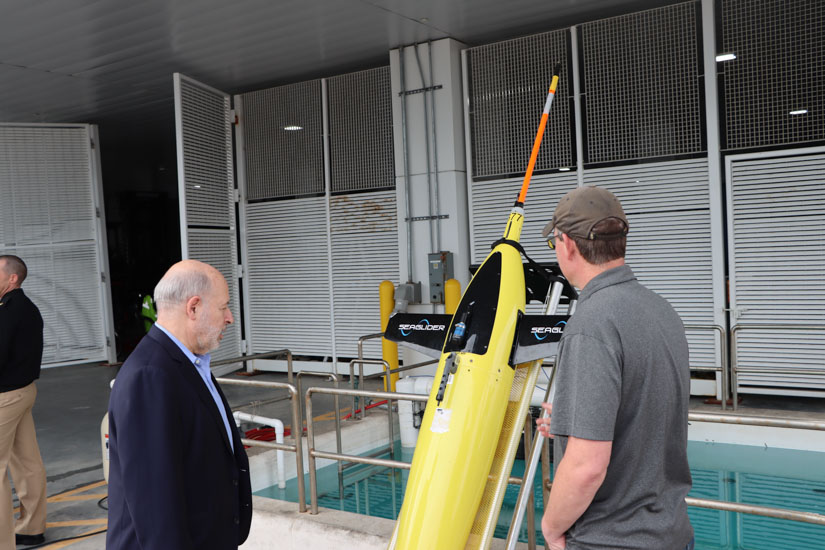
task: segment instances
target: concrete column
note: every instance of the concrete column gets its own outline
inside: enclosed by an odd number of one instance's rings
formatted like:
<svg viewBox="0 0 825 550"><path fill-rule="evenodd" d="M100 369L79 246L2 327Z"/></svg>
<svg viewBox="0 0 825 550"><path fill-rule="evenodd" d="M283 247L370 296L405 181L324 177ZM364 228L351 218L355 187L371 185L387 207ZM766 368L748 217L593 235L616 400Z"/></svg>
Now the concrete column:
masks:
<svg viewBox="0 0 825 550"><path fill-rule="evenodd" d="M428 253L446 251L453 253L454 276L464 289L469 281L470 252L461 65L460 52L467 46L452 39L444 39L433 42L405 46L390 51L397 204L398 204L400 266L398 282L421 282L421 305L410 305L408 311L425 313L444 312L443 304L432 304L428 276ZM404 351L406 363L424 360L421 356ZM405 221L409 216L413 221Z"/></svg>

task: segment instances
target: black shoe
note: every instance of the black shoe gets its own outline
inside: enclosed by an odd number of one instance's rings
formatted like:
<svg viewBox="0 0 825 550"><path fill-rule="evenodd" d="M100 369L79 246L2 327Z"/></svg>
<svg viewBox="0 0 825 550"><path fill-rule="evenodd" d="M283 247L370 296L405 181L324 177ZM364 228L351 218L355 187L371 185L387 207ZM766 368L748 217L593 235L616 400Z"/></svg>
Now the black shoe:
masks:
<svg viewBox="0 0 825 550"><path fill-rule="evenodd" d="M16 545L23 545L28 546L40 544L45 542L45 538L44 534L29 535L21 534L15 534Z"/></svg>

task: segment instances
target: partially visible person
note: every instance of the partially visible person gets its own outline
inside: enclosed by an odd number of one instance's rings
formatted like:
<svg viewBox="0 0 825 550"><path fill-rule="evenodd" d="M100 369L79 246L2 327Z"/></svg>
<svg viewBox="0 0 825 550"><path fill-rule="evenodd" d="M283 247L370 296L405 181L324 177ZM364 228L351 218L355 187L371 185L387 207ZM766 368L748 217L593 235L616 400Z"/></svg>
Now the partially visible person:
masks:
<svg viewBox="0 0 825 550"><path fill-rule="evenodd" d="M25 294L21 286L27 275L27 266L19 257L12 255L0 255L0 470L3 476L2 493L0 497L0 548L11 549L17 544L32 545L45 542L46 514L46 474L37 442L32 410L37 394L35 380L39 378L43 348L43 321L39 310ZM20 503L19 516L16 523L12 506L12 495L7 470L10 474Z"/></svg>
<svg viewBox="0 0 825 550"><path fill-rule="evenodd" d="M154 293L158 314L157 321L123 365L114 383L109 405L110 460L107 547L114 550L235 550L247 538L251 522L251 491L248 460L228 404L210 371L210 352L218 348L225 327L233 322L227 284L216 268L194 260L185 260L172 266L156 286Z"/></svg>
<svg viewBox="0 0 825 550"><path fill-rule="evenodd" d="M693 530L688 517L685 499L692 483L687 457L687 426L689 395L689 367L688 346L682 321L667 301L640 284L625 261L626 238L629 226L620 202L610 191L597 187L581 187L563 196L543 234L556 253L559 266L570 283L581 290L577 308L564 330L559 347L555 397L552 406L544 405L553 417L536 421L543 435L554 437L555 477L542 521L543 534L551 550L579 549L689 550L693 548Z"/></svg>

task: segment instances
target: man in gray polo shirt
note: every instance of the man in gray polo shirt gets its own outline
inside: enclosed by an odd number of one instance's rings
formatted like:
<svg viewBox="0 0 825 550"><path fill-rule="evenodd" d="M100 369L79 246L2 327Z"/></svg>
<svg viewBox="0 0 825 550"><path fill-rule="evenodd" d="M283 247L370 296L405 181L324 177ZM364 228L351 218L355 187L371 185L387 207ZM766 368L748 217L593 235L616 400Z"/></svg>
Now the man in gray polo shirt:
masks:
<svg viewBox="0 0 825 550"><path fill-rule="evenodd" d="M545 406L553 419L538 419L539 429L547 436L554 437L555 477L542 522L542 531L551 549L625 549L680 550L693 548L693 530L688 518L685 498L692 483L686 455L689 390L688 346L681 320L667 301L641 285L624 261L628 221L618 200L611 192L597 187L581 187L563 196L543 234L556 253L559 266L570 283L581 290L577 309L566 327L560 345L554 404Z"/></svg>

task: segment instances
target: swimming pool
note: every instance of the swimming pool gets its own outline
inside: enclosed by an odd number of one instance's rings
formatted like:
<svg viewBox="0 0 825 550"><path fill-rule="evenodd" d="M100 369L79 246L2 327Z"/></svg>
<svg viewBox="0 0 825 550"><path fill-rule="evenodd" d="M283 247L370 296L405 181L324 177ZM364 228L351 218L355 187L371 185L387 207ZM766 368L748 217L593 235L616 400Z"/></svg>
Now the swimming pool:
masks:
<svg viewBox="0 0 825 550"><path fill-rule="evenodd" d="M825 514L825 454L816 452L690 441L688 451L694 486L689 496ZM784 520L691 507L688 512L696 534L696 550L793 550L825 548L825 527ZM356 465L344 471L344 491L340 495L337 467L333 465L318 469L318 506L396 520L401 506L408 471L392 471L374 466ZM506 538L519 487L508 486L495 534L499 538ZM258 491L255 495L297 502L297 484L293 478L282 491L275 486ZM413 451L397 446L395 458L410 462ZM538 482L534 489L536 508L541 512L543 500ZM512 475L522 476L524 461L516 460ZM527 541L526 521L520 533L520 540ZM542 541L537 520L537 540Z"/></svg>

